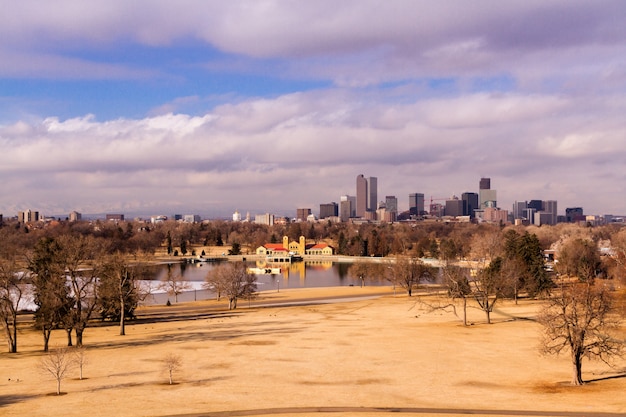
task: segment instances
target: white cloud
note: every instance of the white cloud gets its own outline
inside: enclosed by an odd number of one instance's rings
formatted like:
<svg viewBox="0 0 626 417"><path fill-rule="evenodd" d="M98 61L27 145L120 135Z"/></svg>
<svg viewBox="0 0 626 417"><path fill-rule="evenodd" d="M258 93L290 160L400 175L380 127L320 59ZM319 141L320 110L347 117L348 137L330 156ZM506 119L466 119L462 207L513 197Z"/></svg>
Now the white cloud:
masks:
<svg viewBox="0 0 626 417"><path fill-rule="evenodd" d="M226 201L242 210L255 204L270 209L289 207L296 201L308 201L315 204L336 200L343 193L354 193L354 179L359 172L380 177L380 194L397 194L402 204L409 192L422 191L428 195L455 194L475 190L480 176L492 176L506 209L513 200L537 198L568 199L564 204L581 205L600 192L594 184L600 176L623 169L625 123L621 115L621 100L610 101L595 112L606 115L603 120L590 121L583 132L568 122L588 114L585 100L564 97L479 94L396 104L391 108L378 102L367 102L357 94L331 90L287 95L271 99L258 99L217 108L214 112L201 117L168 114L138 120L122 119L100 122L90 115L63 121L50 117L33 126L22 122L0 128L0 173L11 180L5 191L28 201L57 192L57 200L66 202L63 208L68 211L83 201L138 200L168 205L183 201L200 207L214 200ZM613 157L600 168L594 165L599 158L606 158L608 149ZM550 187L537 196L537 189L549 179ZM586 201L575 201L571 184ZM622 179L615 178L612 186L620 188ZM221 210L228 210L228 204L222 203Z"/></svg>

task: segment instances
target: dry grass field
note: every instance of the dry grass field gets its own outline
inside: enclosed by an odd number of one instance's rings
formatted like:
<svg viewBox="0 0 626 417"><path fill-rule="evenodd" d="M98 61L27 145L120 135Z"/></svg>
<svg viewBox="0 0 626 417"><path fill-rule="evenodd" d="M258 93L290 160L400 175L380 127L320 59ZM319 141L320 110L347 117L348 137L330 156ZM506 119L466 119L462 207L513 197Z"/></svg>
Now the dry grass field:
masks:
<svg viewBox="0 0 626 417"><path fill-rule="evenodd" d="M57 416L277 415L378 415L394 412L406 415L460 415L470 412L476 415L626 415L626 362L619 362L614 370L601 363L585 362L582 375L589 383L581 387L570 386L571 371L568 357L543 357L538 353L539 327L533 320L538 302L500 303L493 315L494 325L484 324L483 313L470 308L471 326L464 327L454 315L441 311L427 313L414 298L390 293L380 298L286 307L248 308L244 301L236 311L214 310L213 316L192 320L130 324L126 336L119 336L116 326L87 328L85 335L88 361L84 367L84 379L79 380L77 368L61 384L62 395L56 396L56 381L40 372L42 335L26 328L18 336L19 354L0 353L0 416ZM381 288L342 287L338 288L293 290L261 295L265 299L296 299L328 295L355 296ZM170 386L162 359L170 352L182 356L182 367L174 373L174 384ZM63 332L55 333L50 346L61 346L66 341ZM214 308L216 301L202 301L198 306Z"/></svg>

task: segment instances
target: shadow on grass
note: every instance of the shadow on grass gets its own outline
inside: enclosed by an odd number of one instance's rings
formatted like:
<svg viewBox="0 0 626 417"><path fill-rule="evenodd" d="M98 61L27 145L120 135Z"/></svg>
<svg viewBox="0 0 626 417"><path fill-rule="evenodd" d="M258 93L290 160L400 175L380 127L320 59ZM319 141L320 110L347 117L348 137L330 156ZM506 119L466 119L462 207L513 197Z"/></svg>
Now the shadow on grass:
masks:
<svg viewBox="0 0 626 417"><path fill-rule="evenodd" d="M3 407L13 404L22 402L38 397L38 395L0 395L0 408Z"/></svg>
<svg viewBox="0 0 626 417"><path fill-rule="evenodd" d="M587 383L596 382L611 380L616 379L626 378L626 373L622 373L622 374L615 375L598 378L587 380L583 382Z"/></svg>

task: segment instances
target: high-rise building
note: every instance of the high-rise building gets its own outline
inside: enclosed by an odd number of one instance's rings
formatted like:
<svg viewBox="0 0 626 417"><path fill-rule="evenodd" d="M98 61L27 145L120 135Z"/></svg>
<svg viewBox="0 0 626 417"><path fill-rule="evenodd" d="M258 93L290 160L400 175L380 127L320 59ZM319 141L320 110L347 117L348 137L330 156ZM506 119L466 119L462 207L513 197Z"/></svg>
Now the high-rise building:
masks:
<svg viewBox="0 0 626 417"><path fill-rule="evenodd" d="M479 209L479 198L478 194L471 192L464 192L461 197L463 205L463 215L467 216L468 214L472 220L475 216L474 210Z"/></svg>
<svg viewBox="0 0 626 417"><path fill-rule="evenodd" d="M299 221L307 221L308 216L311 214L311 209L309 208L298 208L296 211L296 220Z"/></svg>
<svg viewBox="0 0 626 417"><path fill-rule="evenodd" d="M347 200L341 200L340 203L339 212L339 216L342 222L345 222L349 220L352 216L352 203L351 201L346 199Z"/></svg>
<svg viewBox="0 0 626 417"><path fill-rule="evenodd" d="M376 211L378 207L377 206L378 202L377 193L377 177L369 177L367 180L367 193L368 197L367 201L367 210L372 211Z"/></svg>
<svg viewBox="0 0 626 417"><path fill-rule="evenodd" d="M565 213L566 221L571 223L572 222L582 221L586 219L583 213L583 208L581 207L575 207L573 208L566 208Z"/></svg>
<svg viewBox="0 0 626 417"><path fill-rule="evenodd" d="M481 178L479 185L479 199L480 209L484 209L486 207L497 207L497 195L496 190L490 189L490 178Z"/></svg>
<svg viewBox="0 0 626 417"><path fill-rule="evenodd" d="M422 215L424 212L424 193L410 193L409 196L409 211L411 215Z"/></svg>
<svg viewBox="0 0 626 417"><path fill-rule="evenodd" d="M513 205L513 215L514 219L523 219L525 218L524 214L524 210L528 208L528 204L527 201L515 201Z"/></svg>
<svg viewBox="0 0 626 417"><path fill-rule="evenodd" d="M541 200L530 200L528 203L527 207L535 209L538 212L543 210L543 201Z"/></svg>
<svg viewBox="0 0 626 417"><path fill-rule="evenodd" d="M270 225L270 226L274 225L274 219L275 221L274 215L269 213L264 213L266 214L259 215L255 215L255 219L253 223L260 224Z"/></svg>
<svg viewBox="0 0 626 417"><path fill-rule="evenodd" d="M452 199L446 200L445 211L446 216L458 217L463 215L463 201L458 199L455 195Z"/></svg>
<svg viewBox="0 0 626 417"><path fill-rule="evenodd" d="M354 217L358 217L356 215L356 196L342 195L340 198L340 202L342 202L346 201L350 203L349 206L350 210L348 214L348 218Z"/></svg>
<svg viewBox="0 0 626 417"><path fill-rule="evenodd" d="M548 220L547 224L553 225L557 224L557 201L555 200L545 200L547 201L543 201L543 212L548 213L549 213Z"/></svg>
<svg viewBox="0 0 626 417"><path fill-rule="evenodd" d="M335 217L339 215L339 207L337 203L334 202L330 203L320 204L320 210L319 219L323 219L329 217Z"/></svg>
<svg viewBox="0 0 626 417"><path fill-rule="evenodd" d="M82 214L76 211L71 211L73 212L70 212L68 217L70 222L76 222L81 220L82 218Z"/></svg>
<svg viewBox="0 0 626 417"><path fill-rule="evenodd" d="M368 182L366 178L361 174L356 177L356 217L363 217L368 208Z"/></svg>
<svg viewBox="0 0 626 417"><path fill-rule="evenodd" d="M385 201L385 205L387 212L398 212L398 202L396 197L394 196L386 196Z"/></svg>

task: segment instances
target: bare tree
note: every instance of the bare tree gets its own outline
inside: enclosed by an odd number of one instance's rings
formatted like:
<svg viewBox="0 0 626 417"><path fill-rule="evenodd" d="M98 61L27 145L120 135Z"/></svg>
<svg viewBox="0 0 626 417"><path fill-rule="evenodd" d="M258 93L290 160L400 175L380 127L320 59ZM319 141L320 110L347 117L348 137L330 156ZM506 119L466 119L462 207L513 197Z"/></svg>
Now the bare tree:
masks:
<svg viewBox="0 0 626 417"><path fill-rule="evenodd" d="M15 256L9 256L6 254L0 258L0 319L5 330L5 334L7 338L9 353L17 353L17 316L19 311L22 306L23 298L27 290L27 286L24 273L20 270Z"/></svg>
<svg viewBox="0 0 626 417"><path fill-rule="evenodd" d="M64 325L75 302L70 294L64 267L60 255L60 246L53 238L44 238L37 242L31 255L28 260L28 267L31 273L34 294L34 302L37 307L35 314L35 327L41 330L44 338L44 351L47 352L50 338L52 331Z"/></svg>
<svg viewBox="0 0 626 417"><path fill-rule="evenodd" d="M109 318L119 321L120 329L120 335L125 335L125 326L126 320L134 318L134 312L139 302L145 298L148 292L141 287L139 278L140 270L139 266L130 265L123 254L118 252L107 257L103 264L102 271L100 278L100 289L99 293L101 314L102 318Z"/></svg>
<svg viewBox="0 0 626 417"><path fill-rule="evenodd" d="M207 288L217 289L218 293L222 293L229 298L229 310L237 308L237 300L240 298L252 298L256 293L257 289L256 280L256 275L248 273L246 266L243 262L230 262L226 264L217 265L207 276Z"/></svg>
<svg viewBox="0 0 626 417"><path fill-rule="evenodd" d="M372 262L364 261L358 261L349 266L349 274L353 277L358 278L360 281L361 287L363 287L366 281L373 278L382 276L384 271L381 264Z"/></svg>
<svg viewBox="0 0 626 417"><path fill-rule="evenodd" d="M158 288L164 291L169 295L174 297L175 303L178 303L178 296L186 291L191 289L190 283L184 280L182 274L174 274L169 267L168 269L167 276L160 284Z"/></svg>
<svg viewBox="0 0 626 417"><path fill-rule="evenodd" d="M561 248L558 255L558 261L556 265L557 272L562 275L566 275L576 277L581 281L592 280L599 275L602 269L601 266L600 254L596 244L592 240L576 238L578 239L572 239L565 243Z"/></svg>
<svg viewBox="0 0 626 417"><path fill-rule="evenodd" d="M573 372L572 385L583 385L582 372L582 358L598 359L608 364L612 357L623 353L624 343L611 335L620 325L618 315L611 314L613 306L611 298L604 285L596 284L592 281L573 283L567 286L563 285L558 293L551 298L541 312L538 321L543 325L542 352L546 354L558 354L569 349Z"/></svg>
<svg viewBox="0 0 626 417"><path fill-rule="evenodd" d="M469 269L449 264L446 264L442 269L443 282L447 290L448 296L453 300L460 299L462 302L462 317L463 325L467 327L467 300L471 293L471 289L469 281ZM456 307L453 303L451 306L456 315Z"/></svg>
<svg viewBox="0 0 626 417"><path fill-rule="evenodd" d="M74 301L66 322L66 328L68 332L68 345L71 345L70 332L72 328L75 332L77 346L83 346L83 333L88 324L92 314L98 304L98 276L101 272L100 265L103 258L104 248L92 237L61 235L58 240L62 252L61 257L68 279L71 295Z"/></svg>
<svg viewBox="0 0 626 417"><path fill-rule="evenodd" d="M72 348L72 359L74 363L79 369L79 379L82 380L83 378L83 370L84 366L88 363L88 358L86 352L86 348L83 346L79 347Z"/></svg>
<svg viewBox="0 0 626 417"><path fill-rule="evenodd" d="M174 372L178 371L182 365L182 359L180 355L173 353L167 353L163 359L163 363L164 367L168 374L169 380L169 384L172 385L173 383L173 376Z"/></svg>
<svg viewBox="0 0 626 417"><path fill-rule="evenodd" d="M406 290L409 297L412 296L412 292L419 284L423 279L432 280L434 276L433 268L426 265L420 260L418 258L406 257L396 257L395 262L391 266L389 272L389 279L396 285L398 285Z"/></svg>
<svg viewBox="0 0 626 417"><path fill-rule="evenodd" d="M57 381L57 395L61 395L61 382L66 376L69 371L74 367L75 363L69 353L67 348L58 348L49 352L42 357L40 363L40 368L45 374L49 374Z"/></svg>

